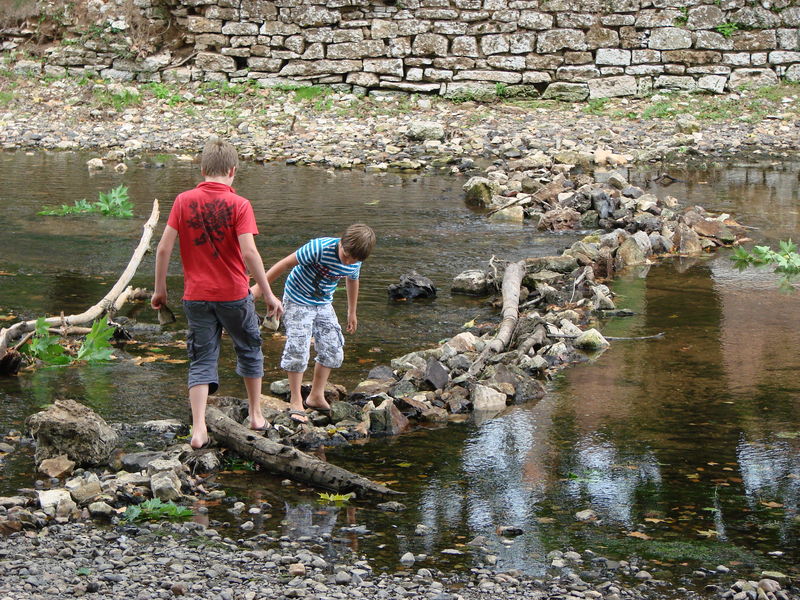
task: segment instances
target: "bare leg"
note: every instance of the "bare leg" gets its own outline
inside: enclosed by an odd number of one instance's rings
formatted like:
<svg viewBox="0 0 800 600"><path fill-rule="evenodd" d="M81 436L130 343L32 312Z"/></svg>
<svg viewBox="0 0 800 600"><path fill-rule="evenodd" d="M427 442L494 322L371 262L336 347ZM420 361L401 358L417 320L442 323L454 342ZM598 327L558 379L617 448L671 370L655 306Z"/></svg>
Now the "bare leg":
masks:
<svg viewBox="0 0 800 600"><path fill-rule="evenodd" d="M324 393L327 382L332 369L316 361L313 377L311 390L306 401L307 406L324 410L330 410L330 404L325 400Z"/></svg>
<svg viewBox="0 0 800 600"><path fill-rule="evenodd" d="M247 391L249 410L249 427L252 429L263 429L266 425L266 421L263 415L260 402L262 383L262 378L253 378L243 377Z"/></svg>
<svg viewBox="0 0 800 600"><path fill-rule="evenodd" d="M297 372L287 371L290 389L290 409L294 411L304 412L301 389L303 376L304 372ZM299 421L302 418L298 415L294 415L294 419ZM307 422L307 418L303 423Z"/></svg>
<svg viewBox="0 0 800 600"><path fill-rule="evenodd" d="M209 384L201 384L189 388L189 396L192 413L192 436L189 444L196 449L202 447L208 440L208 434L206 425L205 414L209 389Z"/></svg>

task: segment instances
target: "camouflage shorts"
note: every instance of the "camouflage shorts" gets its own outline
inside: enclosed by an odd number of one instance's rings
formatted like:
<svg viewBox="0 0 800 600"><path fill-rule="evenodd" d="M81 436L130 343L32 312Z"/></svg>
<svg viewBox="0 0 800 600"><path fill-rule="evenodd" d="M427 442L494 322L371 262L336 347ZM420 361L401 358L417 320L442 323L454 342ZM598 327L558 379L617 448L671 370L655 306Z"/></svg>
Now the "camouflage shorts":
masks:
<svg viewBox="0 0 800 600"><path fill-rule="evenodd" d="M281 360L281 369L292 372L303 372L307 367L310 355L310 344L313 337L316 354L315 360L325 367L334 368L341 366L343 359L344 338L334 310L331 304L319 305L302 305L284 299L284 310L283 321L287 338Z"/></svg>

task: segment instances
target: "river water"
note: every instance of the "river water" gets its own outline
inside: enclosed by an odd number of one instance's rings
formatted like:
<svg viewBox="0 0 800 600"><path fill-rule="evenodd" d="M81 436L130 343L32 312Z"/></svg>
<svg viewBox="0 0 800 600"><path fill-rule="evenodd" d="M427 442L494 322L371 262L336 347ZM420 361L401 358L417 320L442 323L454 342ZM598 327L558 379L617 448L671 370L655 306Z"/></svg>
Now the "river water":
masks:
<svg viewBox="0 0 800 600"><path fill-rule="evenodd" d="M479 565L482 557L466 544L480 534L491 544L499 567L542 572L548 551L568 547L621 557L639 553L657 561L666 577L681 571L683 563L746 569L772 567L795 573L800 562L800 343L800 295L783 294L768 269L735 270L725 249L713 256L671 260L626 272L613 283L618 305L636 313L600 323L605 334L619 336L667 335L652 341L619 341L599 357L568 369L550 383L548 395L538 403L513 407L491 421L428 429L328 452L327 459L405 492L406 512L386 513L363 501L339 509L321 504L315 492L242 469L222 476L229 493L245 501L269 500L273 514L256 522L256 530L301 535L329 532L367 554L377 565L393 568L404 551L430 555L424 564L457 569ZM363 269L358 334L348 337L345 364L332 379L351 388L373 366L457 333L465 322L497 319L484 301L450 296L449 281L463 269L484 266L491 255L507 260L558 253L578 236L543 234L526 227L492 223L463 206L461 179L430 175L371 174L243 163L234 185L252 201L262 233L256 241L268 265L313 237L336 234L355 221L373 225L380 244ZM79 154L0 154L0 208L5 234L0 239L0 318L80 312L100 299L123 271L155 197L162 199L162 224L174 195L198 182L198 166L176 157L152 157L123 174L105 171L90 177ZM0 432L23 428L24 419L55 397L76 397L112 422L187 417L182 314L177 323L146 344L128 344L112 364L40 370L0 380ZM681 180L665 188L654 185L651 172L628 173L633 182L682 201L729 213L753 228L751 237L760 244L798 237L800 164L761 162L669 173ZM126 184L136 205L134 220L36 216L42 206L74 203L120 184ZM388 303L385 287L413 269L431 278L441 291L436 301ZM10 455L0 478L0 496L32 483L30 451ZM222 394L243 396L229 350L222 355ZM282 376L276 367L282 341L267 339L266 383ZM141 264L133 285L152 287L152 256ZM142 303L123 311L142 322L156 323L156 314ZM173 305L178 308L181 285L177 256L169 278ZM497 526L518 526L525 532L512 540L497 536ZM235 537L239 520L221 509L210 516L225 521ZM575 512L592 509L597 517L587 524L576 521ZM334 303L341 316L345 309L343 292ZM418 523L427 526L423 535L414 535ZM138 365L131 358L158 357Z"/></svg>

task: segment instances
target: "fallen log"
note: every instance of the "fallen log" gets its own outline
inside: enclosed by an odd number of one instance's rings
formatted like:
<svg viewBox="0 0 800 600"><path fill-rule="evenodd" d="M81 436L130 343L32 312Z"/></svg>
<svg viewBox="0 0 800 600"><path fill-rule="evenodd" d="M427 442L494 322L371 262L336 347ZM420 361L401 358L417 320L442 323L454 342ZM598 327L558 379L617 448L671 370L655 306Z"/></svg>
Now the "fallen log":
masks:
<svg viewBox="0 0 800 600"><path fill-rule="evenodd" d="M152 235L159 218L159 203L155 198L150 216L143 227L143 232L140 240L125 270L110 291L97 303L84 312L76 315L51 317L44 320L49 324L64 327L90 323L103 314L116 312L126 300L137 290L127 287L149 246ZM0 366L6 359L9 344L18 337L30 331L35 330L37 319L26 321L21 321L7 328L0 329Z"/></svg>
<svg viewBox="0 0 800 600"><path fill-rule="evenodd" d="M526 270L524 260L508 265L503 275L502 290L503 303L502 308L502 319L496 337L489 342L476 360L469 368L468 374L474 376L480 372L491 355L502 351L508 346L517 323L519 315L519 299L521 283Z"/></svg>
<svg viewBox="0 0 800 600"><path fill-rule="evenodd" d="M401 493L342 468L331 464L291 447L271 440L235 421L216 408L209 406L206 410L206 421L208 429L215 441L228 447L244 458L255 461L271 473L320 488L331 490L341 493L355 492L359 496L368 494L389 495L397 495Z"/></svg>

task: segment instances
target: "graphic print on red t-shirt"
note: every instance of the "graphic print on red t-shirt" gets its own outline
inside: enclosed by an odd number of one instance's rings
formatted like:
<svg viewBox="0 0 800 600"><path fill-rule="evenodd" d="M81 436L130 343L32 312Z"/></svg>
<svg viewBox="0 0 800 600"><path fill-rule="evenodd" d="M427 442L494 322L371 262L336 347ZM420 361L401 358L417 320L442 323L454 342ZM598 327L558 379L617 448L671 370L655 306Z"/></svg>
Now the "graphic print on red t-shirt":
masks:
<svg viewBox="0 0 800 600"><path fill-rule="evenodd" d="M218 198L202 204L196 201L190 202L188 206L190 215L186 222L188 227L193 230L201 230L192 240L195 246L201 246L208 243L213 248L213 258L219 258L219 252L215 243L224 242L226 231L232 227L234 212L232 207L222 199Z"/></svg>

